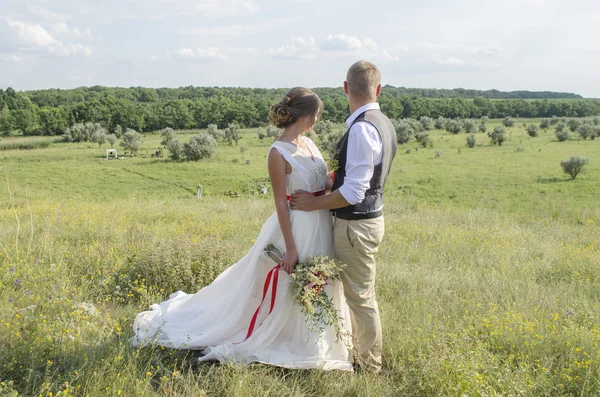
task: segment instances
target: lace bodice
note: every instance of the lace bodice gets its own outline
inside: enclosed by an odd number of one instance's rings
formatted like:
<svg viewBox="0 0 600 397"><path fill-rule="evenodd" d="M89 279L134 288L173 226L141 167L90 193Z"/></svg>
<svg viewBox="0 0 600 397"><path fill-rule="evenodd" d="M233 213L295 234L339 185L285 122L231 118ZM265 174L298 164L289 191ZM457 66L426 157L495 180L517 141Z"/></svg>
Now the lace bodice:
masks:
<svg viewBox="0 0 600 397"><path fill-rule="evenodd" d="M290 143L278 141L274 142L270 149L276 149L291 166L292 172L286 176L286 193L290 195L297 190L304 190L310 192L316 192L326 188L327 166L318 148L310 138L302 136L301 138L309 148L312 155L303 153L294 145Z"/></svg>

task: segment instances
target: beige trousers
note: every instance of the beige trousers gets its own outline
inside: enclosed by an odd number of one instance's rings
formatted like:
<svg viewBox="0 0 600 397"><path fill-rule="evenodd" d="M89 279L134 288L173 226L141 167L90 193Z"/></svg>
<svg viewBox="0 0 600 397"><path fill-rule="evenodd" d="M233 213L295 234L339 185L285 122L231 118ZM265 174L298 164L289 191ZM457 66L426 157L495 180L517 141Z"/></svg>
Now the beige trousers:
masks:
<svg viewBox="0 0 600 397"><path fill-rule="evenodd" d="M334 248L336 258L346 264L346 268L340 274L351 316L354 344L358 354L358 363L365 369L375 372L379 372L381 368L382 336L380 316L375 294L376 265L374 256L384 235L384 218L382 216L374 219L354 220L345 220L334 217L333 222Z"/></svg>

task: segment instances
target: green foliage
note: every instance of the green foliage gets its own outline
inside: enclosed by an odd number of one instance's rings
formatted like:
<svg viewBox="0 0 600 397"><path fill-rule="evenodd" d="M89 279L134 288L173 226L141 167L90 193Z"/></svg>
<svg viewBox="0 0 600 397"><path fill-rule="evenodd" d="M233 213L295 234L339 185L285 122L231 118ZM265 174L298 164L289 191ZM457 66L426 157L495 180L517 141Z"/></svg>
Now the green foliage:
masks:
<svg viewBox="0 0 600 397"><path fill-rule="evenodd" d="M460 133L461 129L462 129L461 124L459 120L453 119L449 120L448 120L445 126L446 131L452 134L456 134Z"/></svg>
<svg viewBox="0 0 600 397"><path fill-rule="evenodd" d="M418 143L424 148L429 147L433 147L433 142L430 137L429 133L427 131L423 131L415 134L415 138Z"/></svg>
<svg viewBox="0 0 600 397"><path fill-rule="evenodd" d="M462 120L462 128L464 129L466 133L468 133L472 134L477 132L477 126L475 122L471 119L464 119L466 120Z"/></svg>
<svg viewBox="0 0 600 397"><path fill-rule="evenodd" d="M333 158L336 152L337 145L345 133L341 131L336 131L326 134L319 135L320 147L323 152L328 154L329 158Z"/></svg>
<svg viewBox="0 0 600 397"><path fill-rule="evenodd" d="M198 161L212 156L216 147L217 143L213 137L209 133L202 132L197 135L191 137L188 143L184 144L184 150L187 160L192 161Z"/></svg>
<svg viewBox="0 0 600 397"><path fill-rule="evenodd" d="M185 157L184 147L182 143L176 138L169 140L168 145L167 143L167 148L169 151L169 156L172 160L176 161L180 161L184 159Z"/></svg>
<svg viewBox="0 0 600 397"><path fill-rule="evenodd" d="M426 131L434 129L433 128L433 123L432 119L426 116L421 116L419 119L422 129Z"/></svg>
<svg viewBox="0 0 600 397"><path fill-rule="evenodd" d="M595 138L595 130L592 124L585 123L581 124L577 127L577 132L582 139L587 140L588 138L593 139Z"/></svg>
<svg viewBox="0 0 600 397"><path fill-rule="evenodd" d="M565 128L556 128L555 133L556 138L559 142L563 142L569 139L570 135L569 131ZM558 127L560 124L557 125L557 126Z"/></svg>
<svg viewBox="0 0 600 397"><path fill-rule="evenodd" d="M574 180L583 169L585 165L589 163L589 159L581 156L572 156L569 160L561 161L560 164L562 168L564 173L568 174Z"/></svg>
<svg viewBox="0 0 600 397"><path fill-rule="evenodd" d="M319 120L313 127L313 131L318 135L327 134L332 132L333 130L334 123L328 120Z"/></svg>
<svg viewBox="0 0 600 397"><path fill-rule="evenodd" d="M271 138L276 139L280 136L281 132L279 129L271 125L268 125L266 131L266 135Z"/></svg>
<svg viewBox="0 0 600 397"><path fill-rule="evenodd" d="M434 127L436 130L440 130L444 129L446 123L446 119L444 117L440 116L435 120Z"/></svg>
<svg viewBox="0 0 600 397"><path fill-rule="evenodd" d="M239 128L236 124L230 123L224 132L224 142L231 146L234 141L237 146L239 140L241 139Z"/></svg>
<svg viewBox="0 0 600 397"><path fill-rule="evenodd" d="M103 128L99 128L101 129L96 129L92 134L90 138L90 142L95 143L96 143L101 147L107 140L107 135Z"/></svg>
<svg viewBox="0 0 600 397"><path fill-rule="evenodd" d="M505 130L503 126L499 125L498 125L490 132L488 132L488 137L489 135L492 144L495 145L502 146L503 143L506 139Z"/></svg>
<svg viewBox="0 0 600 397"><path fill-rule="evenodd" d="M555 125L559 123L560 119L560 118L555 115L554 114L550 120L550 124L553 125Z"/></svg>
<svg viewBox="0 0 600 397"><path fill-rule="evenodd" d="M24 150L41 149L50 147L53 141L49 139L44 139L33 137L29 137L22 139L7 139L0 142L0 151L17 150Z"/></svg>
<svg viewBox="0 0 600 397"><path fill-rule="evenodd" d="M136 155L142 144L142 139L141 135L136 131L131 129L127 129L127 131L123 135L120 144L124 149L130 151L134 157Z"/></svg>
<svg viewBox="0 0 600 397"><path fill-rule="evenodd" d="M260 141L261 140L262 140L267 136L263 127L259 127L257 130L257 135Z"/></svg>
<svg viewBox="0 0 600 397"><path fill-rule="evenodd" d="M60 109L48 107L43 107L38 112L38 121L40 128L41 135L50 136L59 135L63 135L67 127L67 121L64 117Z"/></svg>
<svg viewBox="0 0 600 397"><path fill-rule="evenodd" d="M466 143L468 148L474 148L476 144L476 138L475 134L469 134L466 139Z"/></svg>
<svg viewBox="0 0 600 397"><path fill-rule="evenodd" d="M505 127L509 128L514 126L514 120L513 120L509 117L505 117L502 122Z"/></svg>
<svg viewBox="0 0 600 397"><path fill-rule="evenodd" d="M167 127L160 131L161 143L160 143L164 148L168 147L170 141L174 139L177 139L177 136L175 132L172 128L168 127Z"/></svg>
<svg viewBox="0 0 600 397"><path fill-rule="evenodd" d="M580 120L576 119L569 119L567 123L571 132L576 132L579 126L582 124Z"/></svg>
<svg viewBox="0 0 600 397"><path fill-rule="evenodd" d="M207 133L213 137L215 141L219 141L219 139L223 138L225 133L223 130L219 130L218 126L215 124L209 124L207 127Z"/></svg>
<svg viewBox="0 0 600 397"><path fill-rule="evenodd" d="M538 136L539 128L537 125L533 124L528 124L526 127L527 134L531 137L536 137Z"/></svg>
<svg viewBox="0 0 600 397"><path fill-rule="evenodd" d="M105 133L104 127L98 123L93 123L89 122L84 124L80 123L74 125L66 130L63 139L67 142L94 142L93 139L100 138L101 134Z"/></svg>
<svg viewBox="0 0 600 397"><path fill-rule="evenodd" d="M596 126L600 126L600 116L597 116L592 119L592 123Z"/></svg>
<svg viewBox="0 0 600 397"><path fill-rule="evenodd" d="M396 130L397 140L399 144L404 144L410 141L415 135L420 130L415 130L415 126L413 122L412 124L409 119L400 119L398 120L393 120L393 124Z"/></svg>
<svg viewBox="0 0 600 397"><path fill-rule="evenodd" d="M111 147L112 148L114 147L114 143L116 143L117 138L115 134L108 134L106 137L107 140Z"/></svg>
<svg viewBox="0 0 600 397"><path fill-rule="evenodd" d="M5 136L9 135L12 131L14 127L14 122L10 111L7 105L4 105L0 110L0 136Z"/></svg>
<svg viewBox="0 0 600 397"><path fill-rule="evenodd" d="M540 124L540 128L545 130L549 128L551 124L551 120L546 118L545 118L541 120Z"/></svg>

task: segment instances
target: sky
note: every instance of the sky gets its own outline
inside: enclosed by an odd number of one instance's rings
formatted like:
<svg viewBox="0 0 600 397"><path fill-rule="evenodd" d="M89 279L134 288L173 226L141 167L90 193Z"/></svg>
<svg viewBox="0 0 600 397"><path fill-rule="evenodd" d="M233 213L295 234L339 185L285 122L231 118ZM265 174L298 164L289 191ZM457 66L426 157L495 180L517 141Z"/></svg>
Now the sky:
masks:
<svg viewBox="0 0 600 397"><path fill-rule="evenodd" d="M600 0L370 0L4 0L0 0L0 87L17 89L70 88L93 85L163 87L198 86L287 87L334 87L342 85L348 67L360 58L373 62L382 70L382 84L407 87L566 91L600 99Z"/></svg>

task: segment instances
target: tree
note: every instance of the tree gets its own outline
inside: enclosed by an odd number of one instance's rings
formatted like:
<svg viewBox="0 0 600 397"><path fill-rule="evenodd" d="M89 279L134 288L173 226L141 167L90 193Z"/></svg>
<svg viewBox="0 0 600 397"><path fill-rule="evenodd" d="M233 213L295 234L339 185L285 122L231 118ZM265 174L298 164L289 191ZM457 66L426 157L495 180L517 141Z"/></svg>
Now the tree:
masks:
<svg viewBox="0 0 600 397"><path fill-rule="evenodd" d="M131 129L127 129L127 131L123 135L121 143L120 141L120 146L124 147L125 150L131 151L134 156L136 155L142 144L142 139L141 135L136 131Z"/></svg>
<svg viewBox="0 0 600 397"><path fill-rule="evenodd" d="M115 134L110 134L106 136L106 138L111 147L112 148L113 148L115 141L116 143L117 138Z"/></svg>
<svg viewBox="0 0 600 397"><path fill-rule="evenodd" d="M174 138L169 141L167 145L167 149L168 149L170 153L169 156L172 160L176 161L180 161L184 159L185 154L183 144L176 138Z"/></svg>
<svg viewBox="0 0 600 397"><path fill-rule="evenodd" d="M7 105L4 105L0 111L0 135L4 135L5 136L9 135L12 130L14 129L12 117Z"/></svg>
<svg viewBox="0 0 600 397"><path fill-rule="evenodd" d="M39 122L42 134L48 136L61 135L65 132L67 125L66 121L63 116L62 112L58 108L44 107L38 113L38 122Z"/></svg>
<svg viewBox="0 0 600 397"><path fill-rule="evenodd" d="M567 123L571 132L576 132L581 123L579 120L575 119L569 119Z"/></svg>
<svg viewBox="0 0 600 397"><path fill-rule="evenodd" d="M508 128L514 126L514 120L513 120L509 117L505 117L503 121L503 125Z"/></svg>
<svg viewBox="0 0 600 397"><path fill-rule="evenodd" d="M326 134L327 134L333 131L333 124L331 121L325 120L320 120L313 126L313 130L317 135Z"/></svg>
<svg viewBox="0 0 600 397"><path fill-rule="evenodd" d="M217 141L224 136L224 132L218 129L218 126L215 124L209 124L207 127L207 133L210 135Z"/></svg>
<svg viewBox="0 0 600 397"><path fill-rule="evenodd" d="M505 130L503 126L498 125L492 131L487 134L490 138L492 144L502 146L502 144L506 139Z"/></svg>
<svg viewBox="0 0 600 397"><path fill-rule="evenodd" d="M569 160L561 161L560 164L564 172L568 174L573 179L575 179L579 173L583 170L584 166L589 163L589 159L584 157L578 156L572 156Z"/></svg>
<svg viewBox="0 0 600 397"><path fill-rule="evenodd" d="M595 137L595 132L594 128L591 124L585 123L578 126L577 129L578 134L585 140L589 138L594 139Z"/></svg>
<svg viewBox="0 0 600 397"><path fill-rule="evenodd" d="M176 135L175 131L171 128L167 127L162 130L160 135L162 139L160 144L164 147L167 147L169 143L172 139L176 139Z"/></svg>
<svg viewBox="0 0 600 397"><path fill-rule="evenodd" d="M532 137L537 137L539 128L537 125L531 124L529 124L526 126L526 130L529 136Z"/></svg>
<svg viewBox="0 0 600 397"><path fill-rule="evenodd" d="M232 142L235 142L236 146L241 138L239 128L236 124L230 123L226 129L225 128L224 139L227 144L232 145Z"/></svg>
<svg viewBox="0 0 600 397"><path fill-rule="evenodd" d="M189 143L184 144L184 151L187 159L191 161L198 161L202 159L210 157L214 152L217 143L213 137L209 133L202 132L199 134L191 137Z"/></svg>
<svg viewBox="0 0 600 397"><path fill-rule="evenodd" d="M95 143L97 143L101 148L101 145L107 141L107 136L103 128L98 130L95 130L92 134L90 138L90 142Z"/></svg>

